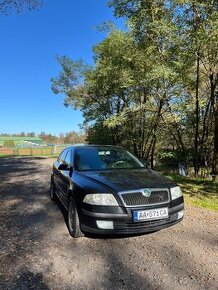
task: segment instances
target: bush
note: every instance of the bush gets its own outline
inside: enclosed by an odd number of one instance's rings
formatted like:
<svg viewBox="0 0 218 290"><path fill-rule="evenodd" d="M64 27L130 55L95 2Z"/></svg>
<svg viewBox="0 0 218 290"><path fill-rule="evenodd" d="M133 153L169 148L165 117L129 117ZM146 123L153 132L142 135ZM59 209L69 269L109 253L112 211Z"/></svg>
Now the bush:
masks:
<svg viewBox="0 0 218 290"><path fill-rule="evenodd" d="M15 144L13 140L5 140L3 144L3 147L11 147L9 148L14 147L15 147Z"/></svg>

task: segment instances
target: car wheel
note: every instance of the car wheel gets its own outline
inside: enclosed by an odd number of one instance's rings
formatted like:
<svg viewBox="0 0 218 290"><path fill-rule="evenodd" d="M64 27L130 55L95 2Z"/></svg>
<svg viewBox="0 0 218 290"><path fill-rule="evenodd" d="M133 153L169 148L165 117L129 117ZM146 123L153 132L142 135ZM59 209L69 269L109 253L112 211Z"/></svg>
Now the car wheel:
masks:
<svg viewBox="0 0 218 290"><path fill-rule="evenodd" d="M55 190L55 186L53 181L51 178L50 191L50 197L52 201L57 201L57 196Z"/></svg>
<svg viewBox="0 0 218 290"><path fill-rule="evenodd" d="M72 237L76 238L84 236L80 229L80 222L77 209L75 203L73 196L69 197L68 208L68 228L69 232Z"/></svg>

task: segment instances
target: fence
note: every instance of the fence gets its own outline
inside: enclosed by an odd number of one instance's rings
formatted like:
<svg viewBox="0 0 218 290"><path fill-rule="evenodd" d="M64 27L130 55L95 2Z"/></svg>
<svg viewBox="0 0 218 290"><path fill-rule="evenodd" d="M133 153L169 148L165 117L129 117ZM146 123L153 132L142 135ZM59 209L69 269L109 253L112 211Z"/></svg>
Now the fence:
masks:
<svg viewBox="0 0 218 290"><path fill-rule="evenodd" d="M34 156L38 155L40 156L47 155L51 155L59 152L54 152L54 148L52 147L34 148L8 148L2 147L4 148L0 148L0 155L8 155L25 156Z"/></svg>
<svg viewBox="0 0 218 290"><path fill-rule="evenodd" d="M3 155L25 156L35 156L40 155L38 156L49 155L53 155L51 154L59 155L63 150L65 148L71 145L72 144L57 144L59 145L55 145L47 147L25 147L0 147L0 156Z"/></svg>

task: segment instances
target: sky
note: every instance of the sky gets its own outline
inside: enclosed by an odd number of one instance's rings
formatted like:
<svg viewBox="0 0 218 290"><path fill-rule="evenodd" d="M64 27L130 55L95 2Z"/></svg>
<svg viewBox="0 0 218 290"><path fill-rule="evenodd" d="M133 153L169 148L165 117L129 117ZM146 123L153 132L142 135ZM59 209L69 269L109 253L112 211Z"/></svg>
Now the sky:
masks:
<svg viewBox="0 0 218 290"><path fill-rule="evenodd" d="M96 26L106 21L114 21L117 27L123 27L123 20L113 18L113 10L107 6L107 0L43 0L43 7L37 10L25 12L19 15L15 14L8 16L0 15L0 133L7 133L32 132L39 133L43 131L53 134L65 133L73 130L78 132L80 129L79 124L83 123L82 113L71 108L65 108L63 104L64 99L64 95L54 95L51 89L50 78L58 75L60 67L56 59L57 55L66 55L73 59L82 58L86 63L93 64L92 46L104 39L105 33L97 31Z"/></svg>

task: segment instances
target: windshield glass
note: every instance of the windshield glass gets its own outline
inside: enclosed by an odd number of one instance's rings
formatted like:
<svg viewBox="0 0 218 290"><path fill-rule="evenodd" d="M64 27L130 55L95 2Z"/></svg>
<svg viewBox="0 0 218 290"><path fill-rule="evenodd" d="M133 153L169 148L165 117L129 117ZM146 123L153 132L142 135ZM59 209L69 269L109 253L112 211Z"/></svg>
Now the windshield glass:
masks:
<svg viewBox="0 0 218 290"><path fill-rule="evenodd" d="M82 148L77 149L75 159L75 163L76 169L80 171L91 170L97 170L120 169L143 168L144 166L139 160L127 151L121 148L109 147L88 147Z"/></svg>

